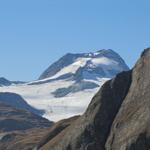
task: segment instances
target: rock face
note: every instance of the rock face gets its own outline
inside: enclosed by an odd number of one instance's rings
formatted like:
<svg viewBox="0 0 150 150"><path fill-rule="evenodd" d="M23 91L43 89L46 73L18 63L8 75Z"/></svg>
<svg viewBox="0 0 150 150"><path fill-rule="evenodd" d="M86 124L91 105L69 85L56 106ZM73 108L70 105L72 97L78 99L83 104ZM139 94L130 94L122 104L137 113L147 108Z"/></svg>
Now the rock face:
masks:
<svg viewBox="0 0 150 150"><path fill-rule="evenodd" d="M127 72L123 72L119 74L113 79L105 83L100 90L94 97L91 102L86 112L69 126L63 130L58 134L41 146L39 150L150 150L150 79L150 49L146 49L142 54L141 57L138 61L133 70Z"/></svg>

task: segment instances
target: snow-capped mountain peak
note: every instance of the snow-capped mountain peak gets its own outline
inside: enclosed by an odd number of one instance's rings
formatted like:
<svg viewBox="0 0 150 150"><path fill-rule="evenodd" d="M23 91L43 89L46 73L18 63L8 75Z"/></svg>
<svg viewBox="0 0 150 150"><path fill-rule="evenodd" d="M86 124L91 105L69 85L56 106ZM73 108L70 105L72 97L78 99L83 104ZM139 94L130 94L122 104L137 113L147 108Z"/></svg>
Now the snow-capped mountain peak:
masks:
<svg viewBox="0 0 150 150"><path fill-rule="evenodd" d="M117 53L110 49L106 50L103 49L96 52L85 53L77 54L73 54L69 53L64 56L54 63L43 72L39 79L52 78L57 78L63 76L63 78L65 74L69 74L72 76L76 76L76 74L82 70L82 74L80 74L80 79L82 76L82 78L86 77L82 75L88 74L103 78L111 78L118 73L122 71L130 69L127 66L124 61Z"/></svg>

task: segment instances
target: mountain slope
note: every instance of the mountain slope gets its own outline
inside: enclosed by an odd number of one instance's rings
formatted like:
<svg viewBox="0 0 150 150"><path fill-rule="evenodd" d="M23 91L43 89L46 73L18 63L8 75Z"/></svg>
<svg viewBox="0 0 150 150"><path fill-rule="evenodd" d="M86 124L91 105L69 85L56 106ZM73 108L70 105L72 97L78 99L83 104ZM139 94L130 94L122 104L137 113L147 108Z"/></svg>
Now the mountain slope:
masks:
<svg viewBox="0 0 150 150"><path fill-rule="evenodd" d="M150 75L150 68L149 70L150 62L150 47L142 53L141 57L134 67L131 71L121 73L111 80L106 82L102 87L99 92L95 95L93 99L85 113L74 122L67 128L66 128L44 144L44 145L40 147L40 150L97 150L149 150L150 148L150 91L150 83L149 79Z"/></svg>
<svg viewBox="0 0 150 150"><path fill-rule="evenodd" d="M42 115L44 112L44 111L36 109L32 107L19 95L15 93L4 92L0 92L0 102L3 102L4 103L12 106L19 109L23 109L31 112L38 115Z"/></svg>
<svg viewBox="0 0 150 150"><path fill-rule="evenodd" d="M12 84L11 81L8 80L3 77L0 77L0 86L8 86Z"/></svg>
<svg viewBox="0 0 150 150"><path fill-rule="evenodd" d="M46 134L47 130L47 128L51 127L53 124L53 122L49 121L46 119L32 113L26 110L18 109L12 106L2 102L0 102L0 149L3 150L28 150L36 146L40 140L40 138Z"/></svg>
<svg viewBox="0 0 150 150"><path fill-rule="evenodd" d="M0 132L12 131L19 130L24 130L34 128L48 127L52 125L52 122L51 122L46 119L32 113L28 111L15 108L11 106L4 103L0 102Z"/></svg>

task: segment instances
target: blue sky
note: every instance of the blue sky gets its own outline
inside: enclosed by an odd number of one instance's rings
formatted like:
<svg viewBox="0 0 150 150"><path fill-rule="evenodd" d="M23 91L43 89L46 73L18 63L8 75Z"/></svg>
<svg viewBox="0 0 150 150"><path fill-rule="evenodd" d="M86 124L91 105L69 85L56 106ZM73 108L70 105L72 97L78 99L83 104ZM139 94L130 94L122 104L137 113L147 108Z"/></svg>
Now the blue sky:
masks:
<svg viewBox="0 0 150 150"><path fill-rule="evenodd" d="M150 46L150 8L149 10L150 0L23 0L1 0L0 3L0 76L3 76L11 80L32 80L37 78L49 65L67 52L74 52L74 53L95 51L101 49L112 49L119 53L125 60L129 66L133 66L143 49Z"/></svg>

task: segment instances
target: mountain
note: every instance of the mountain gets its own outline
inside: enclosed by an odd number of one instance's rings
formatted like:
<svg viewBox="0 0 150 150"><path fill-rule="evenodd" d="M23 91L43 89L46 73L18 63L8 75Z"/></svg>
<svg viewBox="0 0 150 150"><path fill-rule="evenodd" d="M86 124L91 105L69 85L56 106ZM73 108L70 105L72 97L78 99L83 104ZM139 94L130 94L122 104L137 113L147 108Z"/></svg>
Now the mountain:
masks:
<svg viewBox="0 0 150 150"><path fill-rule="evenodd" d="M118 73L125 70L129 70L128 66L126 65L124 61L117 53L112 50L108 49L109 50L100 50L96 52L92 53L74 54L69 53L67 54L51 65L45 70L39 78L40 80L43 79L52 77L54 78L59 77L66 78L70 77L71 78L78 78L75 80L86 79L91 79L96 78L94 79L101 78L111 78L117 74Z"/></svg>
<svg viewBox="0 0 150 150"><path fill-rule="evenodd" d="M23 109L31 112L38 115L42 115L44 112L44 111L36 109L32 107L19 95L15 93L4 92L0 92L0 102L3 102L4 103L12 106L19 109Z"/></svg>
<svg viewBox="0 0 150 150"><path fill-rule="evenodd" d="M73 54L67 54L54 63L41 75L40 80L32 81L27 83L19 84L14 84L7 86L0 87L0 92L7 92L16 93L22 96L26 100L28 104L37 109L44 110L45 112L43 116L53 121L57 121L63 119L76 115L80 115L84 113L92 98L101 86L108 80L113 77L118 73L124 71L129 70L129 69L121 57L117 53L112 50L102 50L95 52L91 53Z"/></svg>
<svg viewBox="0 0 150 150"><path fill-rule="evenodd" d="M150 88L149 90L150 84L150 68L150 48L145 49L140 58L132 70L120 73L115 77L105 83L98 92L93 98L86 111L82 116L77 118L67 127L61 130L56 134L50 138L48 135L42 139L39 145L38 149L41 150L99 150L149 150L150 148ZM57 126L57 132L60 127L61 126ZM53 130L48 133L50 136Z"/></svg>

